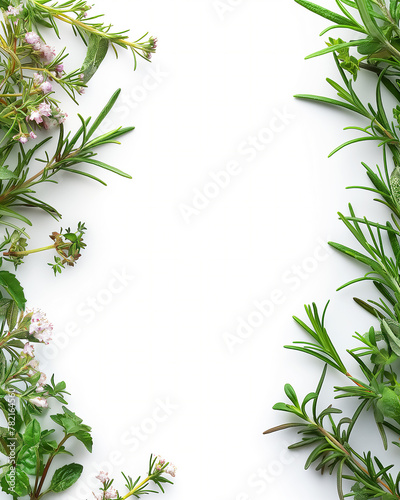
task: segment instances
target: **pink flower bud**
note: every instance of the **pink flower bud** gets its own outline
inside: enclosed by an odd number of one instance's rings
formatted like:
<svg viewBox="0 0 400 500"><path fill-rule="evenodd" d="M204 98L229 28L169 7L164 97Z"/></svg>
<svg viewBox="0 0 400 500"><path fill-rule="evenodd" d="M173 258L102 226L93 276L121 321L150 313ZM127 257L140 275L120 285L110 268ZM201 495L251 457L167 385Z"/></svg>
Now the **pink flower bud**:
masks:
<svg viewBox="0 0 400 500"><path fill-rule="evenodd" d="M38 73L34 73L33 77L33 81L35 86L39 86L43 81L43 77L42 75Z"/></svg>

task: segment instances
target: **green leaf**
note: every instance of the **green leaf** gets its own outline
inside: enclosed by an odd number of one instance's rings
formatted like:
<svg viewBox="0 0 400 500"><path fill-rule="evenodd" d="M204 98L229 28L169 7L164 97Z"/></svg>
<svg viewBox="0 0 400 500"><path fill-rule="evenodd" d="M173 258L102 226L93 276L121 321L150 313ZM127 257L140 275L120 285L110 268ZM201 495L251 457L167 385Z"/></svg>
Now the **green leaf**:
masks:
<svg viewBox="0 0 400 500"><path fill-rule="evenodd" d="M18 176L13 172L9 170L8 169L7 167L3 166L1 166L0 169L0 180L18 179Z"/></svg>
<svg viewBox="0 0 400 500"><path fill-rule="evenodd" d="M304 94L297 94L293 96L296 98L314 101L315 102L337 106L345 108L357 113L361 112L353 105L346 102L326 97L314 95Z"/></svg>
<svg viewBox="0 0 400 500"><path fill-rule="evenodd" d="M390 347L394 353L398 356L400 356L400 325L396 322L392 320L388 319L382 319L382 332L386 333Z"/></svg>
<svg viewBox="0 0 400 500"><path fill-rule="evenodd" d="M74 437L83 443L86 448L90 453L92 452L93 440L89 432L83 431L79 431L74 434Z"/></svg>
<svg viewBox="0 0 400 500"><path fill-rule="evenodd" d="M87 141L90 138L113 107L118 97L121 92L121 89L117 89L117 90L111 97L103 109L99 114L88 131L86 137Z"/></svg>
<svg viewBox="0 0 400 500"><path fill-rule="evenodd" d="M374 269L376 266L376 262L372 259L366 256L355 250L349 248L349 247L333 242L328 242L329 245L343 253L369 266Z"/></svg>
<svg viewBox="0 0 400 500"><path fill-rule="evenodd" d="M23 497L27 495L30 491L30 487L29 478L26 473L22 471L19 467L15 467L8 471L5 475L1 480L1 484L2 488L6 493L11 494L15 497Z"/></svg>
<svg viewBox="0 0 400 500"><path fill-rule="evenodd" d="M13 299L20 310L24 310L26 300L23 289L20 283L17 279L14 274L4 270L0 271L0 286L4 287L5 289Z"/></svg>
<svg viewBox="0 0 400 500"><path fill-rule="evenodd" d="M82 82L85 84L91 79L101 64L107 53L109 45L109 41L105 38L97 36L98 35L90 34L89 39L86 57L83 63L81 70L84 76Z"/></svg>
<svg viewBox="0 0 400 500"><path fill-rule="evenodd" d="M19 310L16 304L16 302L10 300L8 304L6 315L6 318L8 326L10 332L14 329L17 322L18 317L19 313Z"/></svg>
<svg viewBox="0 0 400 500"><path fill-rule="evenodd" d="M50 490L54 492L59 492L64 491L70 487L78 480L81 475L83 470L83 466L75 463L71 463L57 470L56 471L51 481Z"/></svg>
<svg viewBox="0 0 400 500"><path fill-rule="evenodd" d="M353 20L333 12L320 6L308 1L304 0L295 0L296 2L312 12L333 22L340 25L346 25L354 27L359 27L359 25L353 21Z"/></svg>
<svg viewBox="0 0 400 500"><path fill-rule="evenodd" d="M377 402L377 407L382 413L386 418L390 418L394 419L398 423L400 423L400 403L399 398L392 389L386 386L382 392L382 396Z"/></svg>
<svg viewBox="0 0 400 500"><path fill-rule="evenodd" d="M63 427L67 435L68 434L75 435L81 431L88 432L92 429L90 427L82 423L82 419L80 418L74 413L64 406L63 407L64 414L51 415L51 419L59 425Z"/></svg>
<svg viewBox="0 0 400 500"><path fill-rule="evenodd" d="M34 446L40 442L41 434L41 428L39 422L35 419L33 419L28 425L23 436L24 442L26 445L30 446Z"/></svg>
<svg viewBox="0 0 400 500"><path fill-rule="evenodd" d="M296 393L293 387L289 384L285 384L284 389L285 393L287 396L292 402L296 407L299 407L299 404Z"/></svg>
<svg viewBox="0 0 400 500"><path fill-rule="evenodd" d="M37 450L37 446L24 445L18 453L17 464L20 468L24 472L29 475L36 475L37 461L37 456L36 454Z"/></svg>
<svg viewBox="0 0 400 500"><path fill-rule="evenodd" d="M315 57L329 53L330 53L343 49L347 47L352 47L356 46L358 47L363 46L370 43L370 41L365 39L361 39L359 40L355 40L348 42L344 42L343 44L332 46L330 46L321 50L306 56L306 59L314 58Z"/></svg>
<svg viewBox="0 0 400 500"><path fill-rule="evenodd" d="M381 41L381 42L385 42L385 38L374 18L371 14L368 8L368 3L364 0L355 0L358 10L365 27L370 35L374 38Z"/></svg>

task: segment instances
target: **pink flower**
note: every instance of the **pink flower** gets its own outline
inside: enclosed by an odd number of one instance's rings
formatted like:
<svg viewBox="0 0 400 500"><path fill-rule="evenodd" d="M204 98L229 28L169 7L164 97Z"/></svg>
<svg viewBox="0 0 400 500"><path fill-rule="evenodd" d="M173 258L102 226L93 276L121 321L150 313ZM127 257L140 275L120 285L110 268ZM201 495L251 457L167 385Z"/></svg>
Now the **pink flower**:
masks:
<svg viewBox="0 0 400 500"><path fill-rule="evenodd" d="M43 120L43 126L45 130L48 130L53 128L57 126L58 125L58 121L55 119L51 117L51 118L44 117Z"/></svg>
<svg viewBox="0 0 400 500"><path fill-rule="evenodd" d="M37 46L39 43L39 47L40 47L41 39L40 39L39 35L34 32L27 32L25 35L25 41L29 44L33 46Z"/></svg>
<svg viewBox="0 0 400 500"><path fill-rule="evenodd" d="M8 9L7 14L11 16L17 16L22 12L23 8L24 7L22 3L20 5L16 7L11 6L8 6Z"/></svg>
<svg viewBox="0 0 400 500"><path fill-rule="evenodd" d="M151 37L150 39L150 43L153 49L156 49L157 47L158 39L155 37Z"/></svg>
<svg viewBox="0 0 400 500"><path fill-rule="evenodd" d="M46 374L45 374L41 372L41 373L38 383L37 383L39 387L43 387L45 385L47 377Z"/></svg>
<svg viewBox="0 0 400 500"><path fill-rule="evenodd" d="M32 110L30 116L29 115L29 120L34 121L38 124L42 123L43 121L43 120L39 111L40 110Z"/></svg>
<svg viewBox="0 0 400 500"><path fill-rule="evenodd" d="M24 144L28 142L28 138L27 137L23 135L24 136L22 136L17 140L22 144Z"/></svg>
<svg viewBox="0 0 400 500"><path fill-rule="evenodd" d="M24 345L23 353L26 354L31 357L34 357L34 346L28 342Z"/></svg>
<svg viewBox="0 0 400 500"><path fill-rule="evenodd" d="M61 78L64 71L64 66L63 64L59 64L55 66L56 77Z"/></svg>
<svg viewBox="0 0 400 500"><path fill-rule="evenodd" d="M53 112L53 118L57 120L58 124L64 123L68 115L59 108L57 106Z"/></svg>
<svg viewBox="0 0 400 500"><path fill-rule="evenodd" d="M39 50L41 58L45 60L47 62L51 62L55 56L56 55L55 48L48 45L41 45L40 49Z"/></svg>
<svg viewBox="0 0 400 500"><path fill-rule="evenodd" d="M37 86L41 85L43 81L43 77L42 75L38 73L34 73L33 78L34 85Z"/></svg>
<svg viewBox="0 0 400 500"><path fill-rule="evenodd" d="M109 490L106 491L104 495L105 499L116 499L118 496L117 492L114 488L110 487Z"/></svg>
<svg viewBox="0 0 400 500"><path fill-rule="evenodd" d="M96 480L97 479L104 484L105 482L109 481L108 472L100 471L100 473L96 476Z"/></svg>
<svg viewBox="0 0 400 500"><path fill-rule="evenodd" d="M46 315L42 311L38 310L34 310L31 319L31 323L29 329L29 333L33 335L36 339L46 344L48 344L52 337L53 328L52 324L48 322Z"/></svg>
<svg viewBox="0 0 400 500"><path fill-rule="evenodd" d="M38 110L41 116L44 116L49 117L51 114L51 109L50 105L44 102L40 102Z"/></svg>
<svg viewBox="0 0 400 500"><path fill-rule="evenodd" d="M30 399L29 402L34 405L38 407L46 408L48 407L48 403L46 399L42 397L35 397L37 398Z"/></svg>
<svg viewBox="0 0 400 500"><path fill-rule="evenodd" d="M37 360L33 359L28 363L28 367L29 365L35 372L39 366L39 362Z"/></svg>
<svg viewBox="0 0 400 500"><path fill-rule="evenodd" d="M52 84L48 81L44 81L40 86L40 90L45 94L46 94L52 91Z"/></svg>
<svg viewBox="0 0 400 500"><path fill-rule="evenodd" d="M29 134L31 139L36 139L37 137L37 135L32 131L31 130L30 134Z"/></svg>

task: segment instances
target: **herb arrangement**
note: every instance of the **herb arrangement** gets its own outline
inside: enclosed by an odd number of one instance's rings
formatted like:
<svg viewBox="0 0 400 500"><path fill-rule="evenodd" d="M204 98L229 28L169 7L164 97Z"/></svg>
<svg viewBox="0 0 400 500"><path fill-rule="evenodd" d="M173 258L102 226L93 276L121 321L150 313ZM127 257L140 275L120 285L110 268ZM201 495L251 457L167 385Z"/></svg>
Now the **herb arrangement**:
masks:
<svg viewBox="0 0 400 500"><path fill-rule="evenodd" d="M3 229L2 234L0 266L0 454L0 489L14 499L27 497L36 500L50 493L59 493L72 486L81 477L83 466L73 462L57 468L58 455L73 455L67 448L71 439L79 441L87 451L92 452L91 428L68 407L66 384L41 372L34 352L51 341L53 326L40 309L25 309L27 298L17 276L18 268L30 253L51 250L54 254L50 266L55 275L76 263L86 245L83 239L86 229L84 223L79 223L76 231L66 229L53 232L47 245L41 248L29 249L27 228L32 226L28 213L35 209L43 210L57 221L62 217L59 211L36 194L37 185L45 183L49 186L67 172L85 176L105 184L92 170L106 170L130 179L130 175L97 159L98 149L105 144L118 144L118 139L131 131L133 127L118 128L103 134L98 133L99 127L117 100L119 91L115 93L95 119L80 117L81 126L74 132L65 132L64 125L67 115L54 95L54 90L61 89L76 103L111 47L116 54L119 48L129 49L133 55L135 68L139 58L149 61L156 49L157 39L145 36L134 42L130 41L125 31L114 33L111 25L103 22L102 16L94 14L85 0L69 0L59 3L48 0L0 1L1 17L0 48L0 223ZM146 476L135 480L123 473L126 494L119 493L113 480L103 470L98 474L99 490L94 494L97 499L124 499L164 490L164 485L171 482L166 476L175 476L175 467L162 458L151 455ZM74 33L82 42L86 56L78 69L69 70L66 47L59 52L45 42L46 33L53 32L60 38L61 25L70 25ZM51 133L57 134L58 140L51 142ZM52 423L48 429L49 415Z"/></svg>
<svg viewBox="0 0 400 500"><path fill-rule="evenodd" d="M304 467L337 474L337 489L339 498L353 497L357 500L376 498L388 500L400 498L400 472L382 456L374 456L371 451L357 450L352 445L352 436L359 417L363 412L374 421L386 450L400 446L400 384L399 380L400 334L400 26L400 0L336 0L337 13L305 0L295 0L298 4L331 22L322 35L338 28L347 35L345 39L329 37L324 48L308 56L309 58L327 54L332 54L338 70L338 81L326 80L338 96L330 97L303 94L295 97L350 110L361 116L366 126L347 127L357 132L357 136L338 146L331 154L348 145L364 141L375 141L382 152L382 164L376 167L362 163L369 182L364 186L354 186L372 193L375 202L385 205L387 212L385 220L370 220L355 212L350 204L348 214L339 214L339 218L355 238L355 248L350 248L339 243L330 242L331 247L364 265L365 273L344 284L340 288L364 281L375 287L380 296L378 300L354 299L356 304L371 314L371 327L367 333L355 334L358 346L346 352L360 367L357 376L350 374L344 357L337 352L333 341L325 326L327 307L321 309L315 304L305 307L307 319L294 318L303 330L305 338L286 347L318 358L323 364L321 377L314 391L307 394L301 402L293 387L287 383L284 391L290 403L277 403L273 409L291 413L296 419L266 431L265 434L295 426L301 439L289 448L308 447L311 451ZM339 416L343 410L332 405L322 409L318 402L322 390L327 369L335 370L343 375L343 385L334 388L338 398L354 398L356 411L351 416ZM358 96L356 80L360 72L371 72L375 82L370 102L365 102Z"/></svg>

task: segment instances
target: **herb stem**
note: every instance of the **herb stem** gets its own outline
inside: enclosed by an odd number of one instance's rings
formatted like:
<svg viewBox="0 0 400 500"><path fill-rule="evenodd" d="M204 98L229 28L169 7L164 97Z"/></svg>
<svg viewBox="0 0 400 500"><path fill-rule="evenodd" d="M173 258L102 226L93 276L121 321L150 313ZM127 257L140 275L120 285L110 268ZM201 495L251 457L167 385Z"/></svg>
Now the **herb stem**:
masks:
<svg viewBox="0 0 400 500"><path fill-rule="evenodd" d="M54 458L62 446L71 436L70 434L66 434L57 447L50 456L43 471L43 472L38 488L33 492L31 496L31 500L36 500L40 497L40 493L42 488L49 469Z"/></svg>
<svg viewBox="0 0 400 500"><path fill-rule="evenodd" d="M139 484L129 492L123 497L122 496L121 500L125 500L130 496L134 494L148 482L152 477L153 476L149 476L145 479Z"/></svg>

